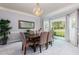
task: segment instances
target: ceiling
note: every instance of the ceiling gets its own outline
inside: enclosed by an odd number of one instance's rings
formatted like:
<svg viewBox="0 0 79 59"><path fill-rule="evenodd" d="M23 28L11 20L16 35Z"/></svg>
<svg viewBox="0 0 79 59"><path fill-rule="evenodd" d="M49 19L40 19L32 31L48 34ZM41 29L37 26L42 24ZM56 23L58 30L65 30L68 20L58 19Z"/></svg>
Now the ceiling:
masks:
<svg viewBox="0 0 79 59"><path fill-rule="evenodd" d="M36 4L34 3L0 3L0 6L3 7L15 10L20 11L26 13L33 14L33 8L34 8ZM68 6L69 5L71 5L71 3L40 3L40 7L41 7L43 11L43 15L47 15L47 14L58 10Z"/></svg>

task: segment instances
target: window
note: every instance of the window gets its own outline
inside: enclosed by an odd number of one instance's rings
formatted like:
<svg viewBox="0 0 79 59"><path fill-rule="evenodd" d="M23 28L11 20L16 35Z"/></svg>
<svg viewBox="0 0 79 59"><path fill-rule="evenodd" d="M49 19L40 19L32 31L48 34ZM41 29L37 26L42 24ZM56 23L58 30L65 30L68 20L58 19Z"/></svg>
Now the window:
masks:
<svg viewBox="0 0 79 59"><path fill-rule="evenodd" d="M50 21L50 25L52 32L54 35L55 36L64 37L65 33L65 19L67 18L63 17L60 17L62 18L58 18L51 20Z"/></svg>
<svg viewBox="0 0 79 59"><path fill-rule="evenodd" d="M49 26L50 28L49 24L49 20L45 20L44 23L44 31L49 31Z"/></svg>

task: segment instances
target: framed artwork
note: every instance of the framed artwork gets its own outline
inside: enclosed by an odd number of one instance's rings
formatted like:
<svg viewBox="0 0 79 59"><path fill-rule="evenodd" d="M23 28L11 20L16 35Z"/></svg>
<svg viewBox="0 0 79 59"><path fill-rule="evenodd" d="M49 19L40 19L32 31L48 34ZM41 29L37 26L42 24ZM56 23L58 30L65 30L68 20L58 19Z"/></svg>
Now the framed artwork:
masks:
<svg viewBox="0 0 79 59"><path fill-rule="evenodd" d="M35 23L30 21L27 21L19 20L18 25L20 30L21 29L34 29L35 25Z"/></svg>

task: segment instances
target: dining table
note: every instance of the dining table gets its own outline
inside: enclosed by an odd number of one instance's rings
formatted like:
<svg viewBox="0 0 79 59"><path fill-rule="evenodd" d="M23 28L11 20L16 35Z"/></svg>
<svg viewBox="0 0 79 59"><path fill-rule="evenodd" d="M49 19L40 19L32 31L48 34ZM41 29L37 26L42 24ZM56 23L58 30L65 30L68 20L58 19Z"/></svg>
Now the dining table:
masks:
<svg viewBox="0 0 79 59"><path fill-rule="evenodd" d="M27 35L25 33L25 36L29 41L30 42L34 44L31 46L34 50L35 53L36 51L36 47L40 40L40 35L38 34L33 34L29 35L31 34Z"/></svg>

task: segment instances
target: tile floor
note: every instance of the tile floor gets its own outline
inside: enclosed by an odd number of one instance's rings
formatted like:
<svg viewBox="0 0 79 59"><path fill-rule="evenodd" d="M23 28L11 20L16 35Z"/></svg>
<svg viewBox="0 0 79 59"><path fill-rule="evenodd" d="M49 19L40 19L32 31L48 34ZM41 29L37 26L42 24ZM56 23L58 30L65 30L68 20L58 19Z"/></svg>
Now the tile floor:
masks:
<svg viewBox="0 0 79 59"><path fill-rule="evenodd" d="M46 51L43 47L43 50L41 54L37 48L38 51L34 53L32 49L30 47L27 51L27 55L79 55L79 47L75 47L71 44L61 39L55 39L52 47L49 45L49 47ZM23 52L21 50L21 44L23 43L19 42L14 43L5 45L4 46L0 45L0 55L23 55Z"/></svg>

